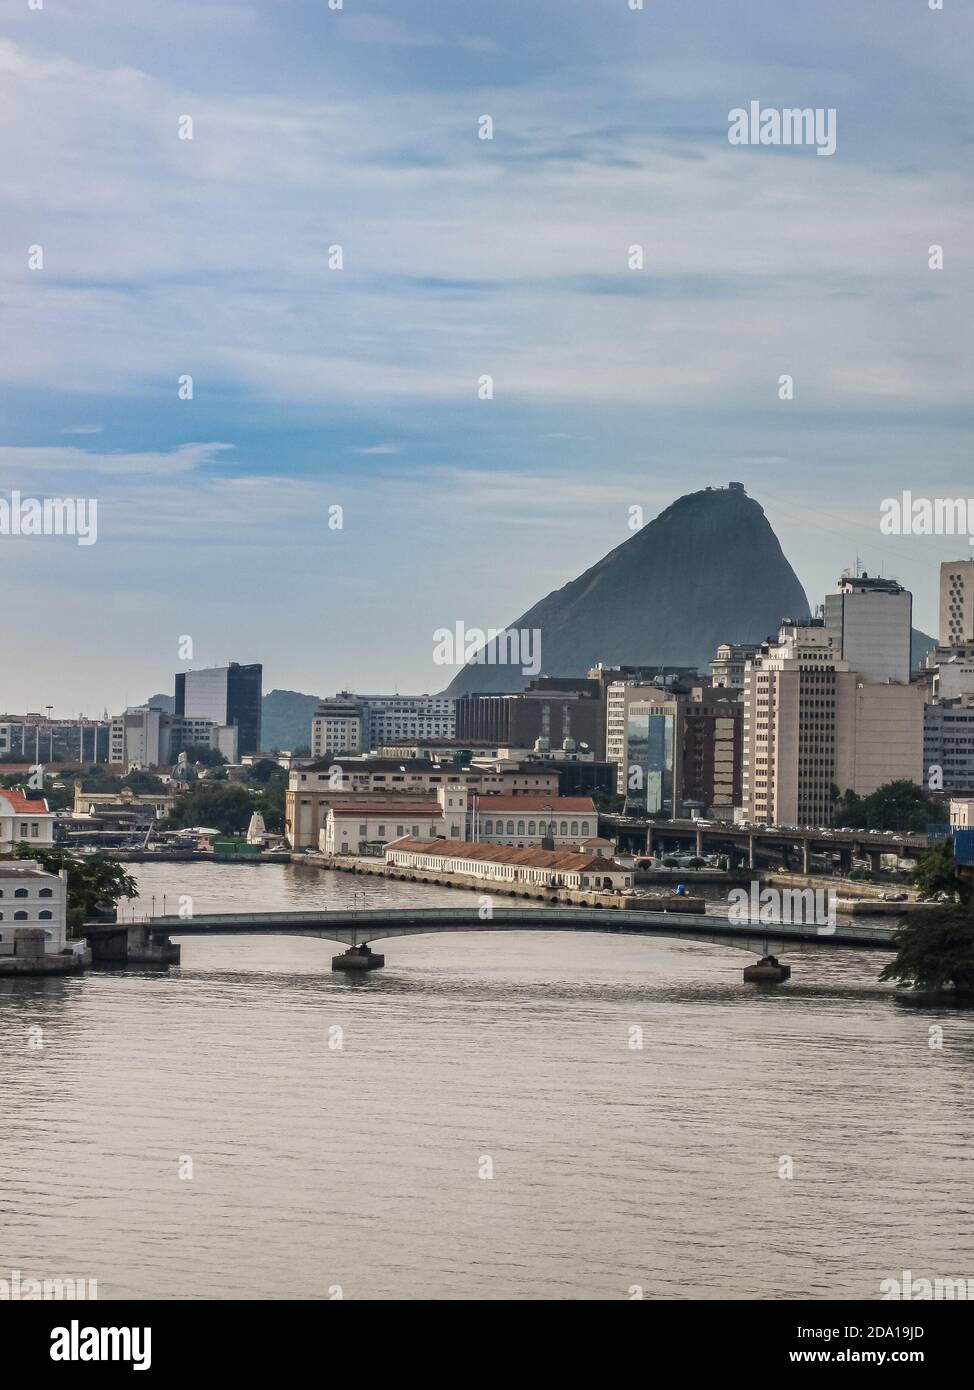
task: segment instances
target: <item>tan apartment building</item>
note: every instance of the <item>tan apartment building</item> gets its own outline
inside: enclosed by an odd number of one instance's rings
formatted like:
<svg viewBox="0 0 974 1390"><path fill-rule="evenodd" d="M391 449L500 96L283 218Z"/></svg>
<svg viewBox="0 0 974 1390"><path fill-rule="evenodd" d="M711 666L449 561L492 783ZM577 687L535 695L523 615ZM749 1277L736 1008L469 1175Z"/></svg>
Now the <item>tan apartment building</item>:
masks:
<svg viewBox="0 0 974 1390"><path fill-rule="evenodd" d="M920 685L866 683L835 650L835 635L818 619L782 623L777 642L765 643L746 668L744 692L742 768L742 817L750 822L784 825L829 825L834 789L867 795L892 779L922 780L924 691Z"/></svg>

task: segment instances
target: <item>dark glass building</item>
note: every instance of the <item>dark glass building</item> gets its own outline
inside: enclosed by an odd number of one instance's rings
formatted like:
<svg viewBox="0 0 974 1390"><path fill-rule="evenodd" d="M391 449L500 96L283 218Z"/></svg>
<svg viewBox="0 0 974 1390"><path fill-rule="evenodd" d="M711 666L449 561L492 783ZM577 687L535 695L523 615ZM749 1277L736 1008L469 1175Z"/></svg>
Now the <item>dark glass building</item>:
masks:
<svg viewBox="0 0 974 1390"><path fill-rule="evenodd" d="M238 730L238 756L260 751L262 683L262 665L258 663L243 665L233 662L227 666L180 673L175 676L175 715L208 719L219 725L235 725Z"/></svg>

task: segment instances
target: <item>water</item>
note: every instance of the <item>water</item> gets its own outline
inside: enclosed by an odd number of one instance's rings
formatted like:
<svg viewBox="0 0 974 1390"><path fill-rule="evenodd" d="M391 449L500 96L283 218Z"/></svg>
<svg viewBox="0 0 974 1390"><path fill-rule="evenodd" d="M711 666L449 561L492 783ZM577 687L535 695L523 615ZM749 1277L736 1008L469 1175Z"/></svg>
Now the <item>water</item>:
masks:
<svg viewBox="0 0 974 1390"><path fill-rule="evenodd" d="M973 1275L969 1157L974 1139L974 1011L905 1007L877 979L884 954L810 947L789 951L793 981L767 993L742 985L743 952L723 946L579 934L523 933L403 938L386 943L387 969L353 981L328 969L336 946L324 940L282 937L185 940L180 969L97 971L76 979L0 981L0 1276L97 1278L101 1298L326 1298L339 1287L346 1298L627 1298L635 1285L649 1298L877 1298L884 1277ZM472 904L476 894L323 873L305 866L134 865L145 899L191 893L196 910L297 908L312 905ZM931 1025L943 1026L943 1050L928 1047ZM32 1027L42 1028L43 1049L29 1048Z"/></svg>

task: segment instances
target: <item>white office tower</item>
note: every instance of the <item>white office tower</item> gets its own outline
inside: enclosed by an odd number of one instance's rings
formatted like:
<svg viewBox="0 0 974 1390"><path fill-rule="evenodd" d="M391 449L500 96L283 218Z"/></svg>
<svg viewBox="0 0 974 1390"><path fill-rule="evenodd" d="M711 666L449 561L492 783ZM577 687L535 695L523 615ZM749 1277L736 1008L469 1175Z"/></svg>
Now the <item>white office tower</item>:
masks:
<svg viewBox="0 0 974 1390"><path fill-rule="evenodd" d="M909 683L911 670L912 594L894 580L863 576L844 575L838 582L839 593L826 595L825 622L836 655L867 684Z"/></svg>

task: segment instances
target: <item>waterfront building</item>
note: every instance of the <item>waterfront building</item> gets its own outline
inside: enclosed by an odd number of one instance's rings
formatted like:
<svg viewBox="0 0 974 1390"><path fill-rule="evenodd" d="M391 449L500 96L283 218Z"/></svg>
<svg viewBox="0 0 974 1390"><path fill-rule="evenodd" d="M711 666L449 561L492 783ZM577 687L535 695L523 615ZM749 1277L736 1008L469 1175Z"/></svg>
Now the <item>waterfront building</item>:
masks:
<svg viewBox="0 0 974 1390"><path fill-rule="evenodd" d="M233 725L238 729L237 749L233 761L241 754L259 752L261 727L262 665L258 663L243 665L232 661L226 666L177 673L175 677L175 715L206 720L218 726Z"/></svg>
<svg viewBox="0 0 974 1390"><path fill-rule="evenodd" d="M467 806L467 790L457 784L439 788L435 801L417 802L408 797L371 801L338 801L328 808L325 827L321 830L320 847L324 853L362 855L380 853L390 841L408 836L415 838L437 838L461 841L466 839Z"/></svg>
<svg viewBox="0 0 974 1390"><path fill-rule="evenodd" d="M330 806L338 801L371 801L405 793L418 802L433 801L439 788L454 784L481 793L557 795L559 775L553 770L518 764L501 770L453 762L432 763L427 759L392 759L362 757L325 760L291 770L285 800L285 835L292 848L317 848Z"/></svg>
<svg viewBox="0 0 974 1390"><path fill-rule="evenodd" d="M0 788L0 854L8 854L19 844L25 842L36 847L51 847L54 842L55 815L50 811L47 801L42 797L31 796L21 789L11 790Z"/></svg>
<svg viewBox="0 0 974 1390"><path fill-rule="evenodd" d="M538 887L613 891L618 892L632 889L634 872L601 855L567 850L551 850L434 839L422 840L409 837L390 843L385 850L386 865L431 870L438 873L463 875L504 886L522 884Z"/></svg>
<svg viewBox="0 0 974 1390"><path fill-rule="evenodd" d="M511 796L495 794L473 797L471 838L479 842L519 846L541 845L542 841L552 841L555 846L578 842L598 835L598 814L592 798L583 796L557 796L551 797L527 795Z"/></svg>
<svg viewBox="0 0 974 1390"><path fill-rule="evenodd" d="M63 870L56 874L45 872L38 863L28 860L0 862L0 956L12 956L15 951L15 934L20 929L43 929L45 955L57 955L63 951L66 943L67 871Z"/></svg>

